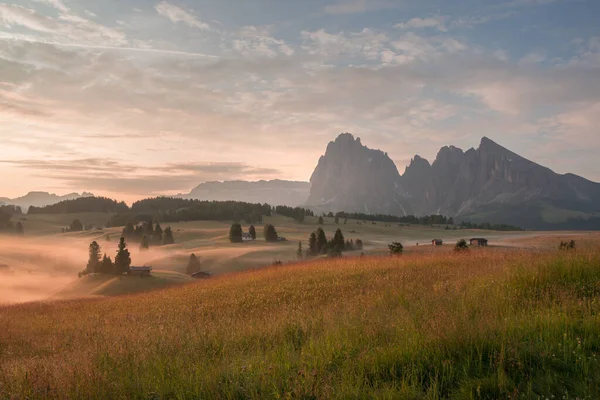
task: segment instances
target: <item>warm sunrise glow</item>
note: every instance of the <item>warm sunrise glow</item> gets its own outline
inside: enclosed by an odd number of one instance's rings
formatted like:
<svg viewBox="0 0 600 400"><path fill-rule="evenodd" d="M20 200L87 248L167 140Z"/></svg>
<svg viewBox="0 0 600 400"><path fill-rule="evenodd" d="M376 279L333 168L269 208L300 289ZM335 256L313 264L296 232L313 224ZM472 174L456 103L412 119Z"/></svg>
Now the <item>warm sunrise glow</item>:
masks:
<svg viewBox="0 0 600 400"><path fill-rule="evenodd" d="M476 146L483 134L558 172L570 172L600 181L599 151L600 61L599 3L590 0L421 2L369 0L293 1L160 1L20 0L0 4L0 195L14 198L34 189L61 193L87 191L130 201L154 195L186 192L205 180L308 179L326 143L342 131L359 135L369 147L386 149L401 171L415 153L431 159L442 145L452 144L465 148Z"/></svg>

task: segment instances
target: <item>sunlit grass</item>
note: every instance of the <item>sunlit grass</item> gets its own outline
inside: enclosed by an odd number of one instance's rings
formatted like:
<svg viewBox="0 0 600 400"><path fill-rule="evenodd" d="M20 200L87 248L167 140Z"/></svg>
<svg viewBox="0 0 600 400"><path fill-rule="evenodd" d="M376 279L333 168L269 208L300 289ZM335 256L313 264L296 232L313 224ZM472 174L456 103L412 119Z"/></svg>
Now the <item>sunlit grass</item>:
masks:
<svg viewBox="0 0 600 400"><path fill-rule="evenodd" d="M539 398L600 398L600 317L600 249L583 249L573 254L557 253L547 254L512 251L481 251L463 255L439 254L320 261L231 275L158 292L107 299L30 304L0 308L0 398L316 398Z"/></svg>

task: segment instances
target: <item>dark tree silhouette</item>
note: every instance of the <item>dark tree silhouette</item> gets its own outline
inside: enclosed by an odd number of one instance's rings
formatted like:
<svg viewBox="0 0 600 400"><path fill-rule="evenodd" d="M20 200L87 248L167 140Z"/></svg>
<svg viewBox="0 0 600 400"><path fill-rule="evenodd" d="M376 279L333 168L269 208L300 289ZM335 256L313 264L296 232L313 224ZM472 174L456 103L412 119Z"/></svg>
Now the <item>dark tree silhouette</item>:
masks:
<svg viewBox="0 0 600 400"><path fill-rule="evenodd" d="M469 250L469 247L466 240L464 239L460 239L456 244L454 250L454 251L459 252L464 252Z"/></svg>
<svg viewBox="0 0 600 400"><path fill-rule="evenodd" d="M251 239L255 240L257 236L256 231L256 229L253 224L249 228L249 235L253 238Z"/></svg>
<svg viewBox="0 0 600 400"><path fill-rule="evenodd" d="M328 241L325 233L323 229L322 228L318 228L316 232L317 242L317 249L318 253L325 253L328 249Z"/></svg>
<svg viewBox="0 0 600 400"><path fill-rule="evenodd" d="M163 244L166 245L170 245L175 243L175 241L171 227L167 227L164 231Z"/></svg>
<svg viewBox="0 0 600 400"><path fill-rule="evenodd" d="M324 223L324 220L322 216L319 216L318 220L318 224L321 225L325 224Z"/></svg>
<svg viewBox="0 0 600 400"><path fill-rule="evenodd" d="M263 233L264 233L264 237L267 242L274 242L278 241L278 236L277 232L275 228L272 224L269 224L265 225Z"/></svg>
<svg viewBox="0 0 600 400"><path fill-rule="evenodd" d="M310 255L317 255L319 252L317 241L317 236L315 232L312 232L309 238L308 245L309 246L308 251Z"/></svg>
<svg viewBox="0 0 600 400"><path fill-rule="evenodd" d="M302 243L300 240L298 243L297 256L298 260L302 260L304 255L303 252Z"/></svg>
<svg viewBox="0 0 600 400"><path fill-rule="evenodd" d="M86 273L96 273L100 271L101 248L99 244L94 240L89 246L89 250L88 255L89 253L88 262L86 268Z"/></svg>
<svg viewBox="0 0 600 400"><path fill-rule="evenodd" d="M157 223L155 228L154 230L153 239L154 243L157 243L158 245L162 244L163 238L163 230L160 225L160 223Z"/></svg>
<svg viewBox="0 0 600 400"><path fill-rule="evenodd" d="M119 244L117 254L115 258L115 273L119 275L129 272L131 264L131 257L126 243L125 238L121 238Z"/></svg>
<svg viewBox="0 0 600 400"><path fill-rule="evenodd" d="M334 236L333 241L333 246L331 247L336 247L338 251L342 252L343 251L345 250L345 239L340 229L337 229Z"/></svg>
<svg viewBox="0 0 600 400"><path fill-rule="evenodd" d="M242 227L239 223L235 223L231 225L229 233L229 239L231 243L241 243L243 240L243 234Z"/></svg>
<svg viewBox="0 0 600 400"><path fill-rule="evenodd" d="M146 235L145 234L142 238L140 246L141 251L142 250L148 250L150 246L148 236Z"/></svg>
<svg viewBox="0 0 600 400"><path fill-rule="evenodd" d="M195 254L191 254L186 268L186 273L189 275L193 275L194 273L201 272L201 264L199 260Z"/></svg>
<svg viewBox="0 0 600 400"><path fill-rule="evenodd" d="M70 224L68 231L71 232L79 232L83 231L83 225L80 220L76 219Z"/></svg>
<svg viewBox="0 0 600 400"><path fill-rule="evenodd" d="M399 255L403 254L404 249L402 244L398 242L393 242L393 243L388 246L388 247L390 251L391 255Z"/></svg>
<svg viewBox="0 0 600 400"><path fill-rule="evenodd" d="M115 274L115 268L111 258L104 254L104 256L101 262L100 267L100 273L107 274Z"/></svg>

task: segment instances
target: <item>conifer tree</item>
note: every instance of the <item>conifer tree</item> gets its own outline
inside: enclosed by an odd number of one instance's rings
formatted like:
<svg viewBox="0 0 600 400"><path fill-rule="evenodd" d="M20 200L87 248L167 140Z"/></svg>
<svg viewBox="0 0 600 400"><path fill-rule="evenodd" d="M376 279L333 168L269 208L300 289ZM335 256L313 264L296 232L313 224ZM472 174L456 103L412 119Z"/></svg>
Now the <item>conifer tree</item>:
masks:
<svg viewBox="0 0 600 400"><path fill-rule="evenodd" d="M316 232L317 240L317 251L320 253L326 252L327 250L328 245L328 241L325 233L323 229L319 228L318 228Z"/></svg>
<svg viewBox="0 0 600 400"><path fill-rule="evenodd" d="M163 238L163 230L160 225L160 223L157 223L155 228L154 231L153 238L154 242L158 244L158 245L162 244Z"/></svg>
<svg viewBox="0 0 600 400"><path fill-rule="evenodd" d="M312 232L309 238L308 247L309 245L308 253L314 256L318 254L319 252L317 241L317 236L315 232Z"/></svg>
<svg viewBox="0 0 600 400"><path fill-rule="evenodd" d="M319 216L318 220L318 224L321 225L325 224L324 223L324 220L322 216Z"/></svg>
<svg viewBox="0 0 600 400"><path fill-rule="evenodd" d="M186 272L188 275L192 275L196 273L201 271L201 264L199 260L195 254L191 254L187 265Z"/></svg>
<svg viewBox="0 0 600 400"><path fill-rule="evenodd" d="M302 242L300 241L299 240L298 245L297 256L298 260L302 260L304 255L303 253Z"/></svg>
<svg viewBox="0 0 600 400"><path fill-rule="evenodd" d="M231 225L229 233L229 239L231 243L241 243L243 240L243 233L241 225L239 223L235 223Z"/></svg>
<svg viewBox="0 0 600 400"><path fill-rule="evenodd" d="M163 244L166 245L174 244L175 242L171 227L167 227L164 231Z"/></svg>
<svg viewBox="0 0 600 400"><path fill-rule="evenodd" d="M275 228L272 224L266 224L264 228L264 237L267 242L274 242L278 241L278 235Z"/></svg>
<svg viewBox="0 0 600 400"><path fill-rule="evenodd" d="M142 250L148 250L149 248L149 240L147 235L144 235L142 238L140 246L141 251Z"/></svg>
<svg viewBox="0 0 600 400"><path fill-rule="evenodd" d="M110 257L108 257L105 253L104 256L100 265L100 271L98 272L105 274L114 274L115 272L114 265Z"/></svg>
<svg viewBox="0 0 600 400"><path fill-rule="evenodd" d="M337 250L341 252L345 250L345 239L342 233L342 231L338 228L335 233L333 240L333 247L337 248Z"/></svg>
<svg viewBox="0 0 600 400"><path fill-rule="evenodd" d="M99 244L94 240L89 246L89 250L88 254L89 254L88 262L86 268L86 273L93 273L98 272L100 264L101 255L101 249Z"/></svg>
<svg viewBox="0 0 600 400"><path fill-rule="evenodd" d="M119 275L129 272L131 264L131 258L129 250L127 249L127 245L125 241L125 238L121 238L119 244L117 254L115 258L115 264L114 262L115 269L115 273Z"/></svg>
<svg viewBox="0 0 600 400"><path fill-rule="evenodd" d="M255 240L257 235L256 233L256 230L253 224L249 228L249 235L253 238L251 239Z"/></svg>

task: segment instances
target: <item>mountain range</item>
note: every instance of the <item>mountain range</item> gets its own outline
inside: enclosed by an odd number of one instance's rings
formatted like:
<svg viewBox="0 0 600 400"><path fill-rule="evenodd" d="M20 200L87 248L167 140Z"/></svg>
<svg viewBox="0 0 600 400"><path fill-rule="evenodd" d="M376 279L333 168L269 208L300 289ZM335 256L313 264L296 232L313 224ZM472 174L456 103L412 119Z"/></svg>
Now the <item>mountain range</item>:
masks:
<svg viewBox="0 0 600 400"><path fill-rule="evenodd" d="M339 211L407 215L440 214L474 222L486 222L510 224L532 229L600 228L600 184L593 182L572 174L560 175L547 168L530 161L484 137L478 148L465 151L453 146L442 147L433 163L415 155L402 176L388 154L378 150L369 149L351 134L343 134L328 145L311 178L311 191L307 205L320 211Z"/></svg>
<svg viewBox="0 0 600 400"><path fill-rule="evenodd" d="M0 197L0 205L12 205L19 206L26 213L30 206L41 207L55 204L67 200L72 200L83 197L91 197L95 195L85 192L81 194L76 193L72 193L62 196L60 196L46 192L41 192L37 191L35 192L30 192L24 196L12 199Z"/></svg>
<svg viewBox="0 0 600 400"><path fill-rule="evenodd" d="M213 201L222 201L233 200L254 203L267 203L273 205L283 205L295 207L304 204L308 198L310 191L310 183L293 181L278 180L250 182L249 181L232 181L218 182L214 181L202 183L195 188L188 194L179 195L178 197L190 199L197 199Z"/></svg>

